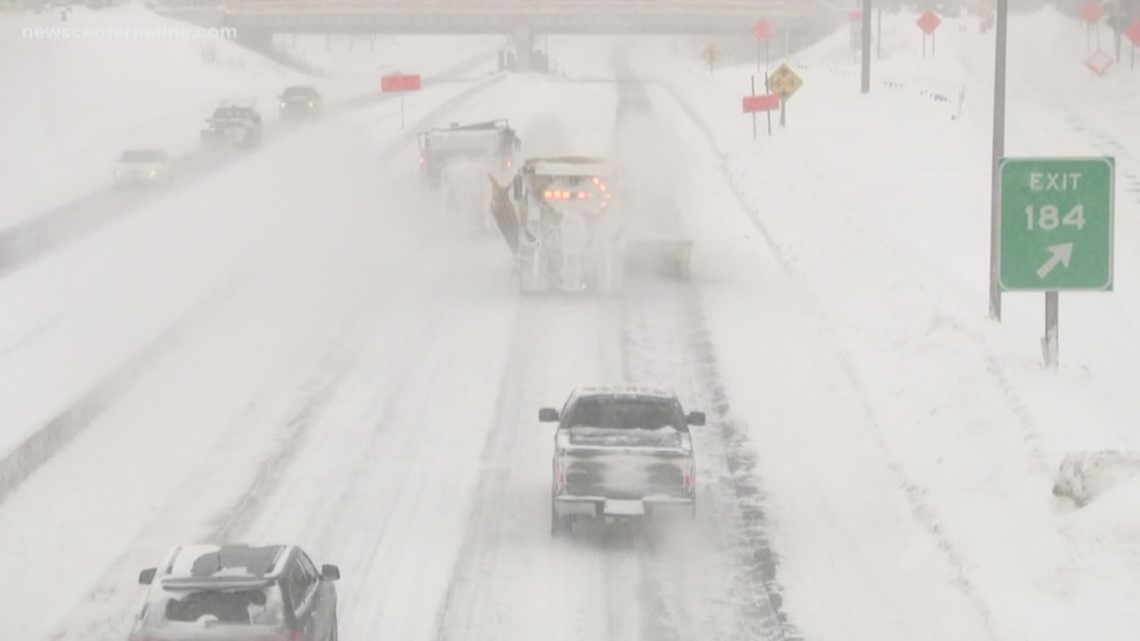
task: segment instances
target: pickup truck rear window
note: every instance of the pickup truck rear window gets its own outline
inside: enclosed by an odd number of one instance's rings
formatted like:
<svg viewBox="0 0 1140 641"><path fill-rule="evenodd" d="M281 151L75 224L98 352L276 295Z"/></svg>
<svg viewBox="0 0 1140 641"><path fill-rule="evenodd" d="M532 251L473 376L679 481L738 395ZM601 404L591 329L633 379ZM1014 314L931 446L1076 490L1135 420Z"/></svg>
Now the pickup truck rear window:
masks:
<svg viewBox="0 0 1140 641"><path fill-rule="evenodd" d="M655 430L667 427L683 432L688 432L687 425L679 407L667 399L608 397L582 397L577 400L569 411L566 423L566 427L588 427L614 429L634 429Z"/></svg>

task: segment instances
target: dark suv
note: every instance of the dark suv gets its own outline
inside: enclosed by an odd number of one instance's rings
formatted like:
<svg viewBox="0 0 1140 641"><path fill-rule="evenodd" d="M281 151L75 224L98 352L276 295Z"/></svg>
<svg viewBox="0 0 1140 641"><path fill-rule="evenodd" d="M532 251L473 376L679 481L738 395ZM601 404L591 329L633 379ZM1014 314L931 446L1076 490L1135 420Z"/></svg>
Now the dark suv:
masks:
<svg viewBox="0 0 1140 641"><path fill-rule="evenodd" d="M279 97L280 116L287 118L291 117L308 118L317 117L323 114L324 106L323 99L316 89L308 86L292 86L285 89Z"/></svg>
<svg viewBox="0 0 1140 641"><path fill-rule="evenodd" d="M296 546L282 545L253 546L242 544L213 545L202 544L177 547L162 566L143 570L138 577L141 584L150 586L132 629L130 641L195 641L199 639L234 641L337 641L337 629L335 581L340 577L338 567L324 564L319 571L305 552Z"/></svg>

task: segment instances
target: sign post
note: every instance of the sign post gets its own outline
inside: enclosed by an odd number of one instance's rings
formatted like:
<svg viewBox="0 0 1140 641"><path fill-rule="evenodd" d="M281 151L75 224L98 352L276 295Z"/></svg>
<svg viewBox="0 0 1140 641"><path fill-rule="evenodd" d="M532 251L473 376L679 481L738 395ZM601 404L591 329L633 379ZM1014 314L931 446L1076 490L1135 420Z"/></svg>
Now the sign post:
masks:
<svg viewBox="0 0 1140 641"><path fill-rule="evenodd" d="M1100 51L1100 45L1099 24L1105 13L1102 5L1097 0L1091 0L1084 5L1081 14L1082 19L1086 24L1086 33L1087 47L1089 51L1093 51L1092 44L1091 33L1095 27L1096 39L1096 50Z"/></svg>
<svg viewBox="0 0 1140 641"><path fill-rule="evenodd" d="M752 90L752 95L744 97L743 102L743 111L746 113L751 113L753 117L753 130L754 140L757 136L756 117L756 112L766 112L768 115L768 134L771 135L771 121L770 112L781 107L781 100L780 96L775 94L761 95L759 96L755 95L755 78L753 75Z"/></svg>
<svg viewBox="0 0 1140 641"><path fill-rule="evenodd" d="M770 138L772 134L772 115L771 113L773 109L766 109L767 132ZM769 73L765 70L764 81L764 86L765 88L769 87ZM779 96L775 96L778 108L780 100Z"/></svg>
<svg viewBox="0 0 1140 641"><path fill-rule="evenodd" d="M421 77L417 74L393 74L382 77L381 82L382 91L386 93L397 92L401 94L400 98L401 104L401 129L405 128L405 110L404 95L410 91L417 91L421 89Z"/></svg>
<svg viewBox="0 0 1140 641"><path fill-rule="evenodd" d="M1137 18L1125 31L1125 35L1128 37L1132 44L1131 49L1131 54L1130 69L1135 70L1136 47L1140 42L1140 18Z"/></svg>
<svg viewBox="0 0 1140 641"><path fill-rule="evenodd" d="M923 32L923 57L926 58L926 44L927 36L930 36L931 44L931 56L935 56L935 32L942 22L938 15L932 11L927 10L917 19L916 23Z"/></svg>
<svg viewBox="0 0 1140 641"><path fill-rule="evenodd" d="M757 120L755 110L752 113L752 121L753 139L757 140ZM755 91L755 76L754 73L751 77L751 96L754 100L756 96ZM745 100L744 107L745 111L749 111L749 105L748 100Z"/></svg>
<svg viewBox="0 0 1140 641"><path fill-rule="evenodd" d="M702 51L702 57L709 66L710 74L714 72L716 64L721 60L721 50L713 44L708 44Z"/></svg>
<svg viewBox="0 0 1140 641"><path fill-rule="evenodd" d="M1001 227L999 214L1001 206L1000 174L1000 161L1004 154L1006 75L1008 15L1008 0L997 0L996 15L996 38L995 55L993 131L991 166L991 221L989 287L989 315L993 320L1001 321L1001 292L999 273Z"/></svg>
<svg viewBox="0 0 1140 641"><path fill-rule="evenodd" d="M1112 291L1113 284L1114 159L1107 157L1087 158L1003 158L999 165L1001 242L999 260L1000 286L1005 291L1038 291L1046 293L1046 324L1042 347L1045 364L1052 369L1057 367L1059 302L1058 291Z"/></svg>
<svg viewBox="0 0 1140 641"><path fill-rule="evenodd" d="M768 93L778 95L781 99L780 127L786 126L786 104L788 99L797 92L803 83L801 78L785 64L781 64L778 68L771 73L767 80Z"/></svg>
<svg viewBox="0 0 1140 641"><path fill-rule="evenodd" d="M861 91L865 94L870 92L871 58L871 32L872 0L863 0L863 8L861 12L862 27L861 58Z"/></svg>
<svg viewBox="0 0 1140 641"><path fill-rule="evenodd" d="M881 61L882 39L882 21L883 9L880 5L877 12L876 42L876 59Z"/></svg>
<svg viewBox="0 0 1140 641"><path fill-rule="evenodd" d="M767 71L770 60L770 40L774 33L773 27L769 20L765 19L760 19L753 25L752 32L757 41L757 71L759 74L760 68L760 41L764 42L765 55L764 70Z"/></svg>

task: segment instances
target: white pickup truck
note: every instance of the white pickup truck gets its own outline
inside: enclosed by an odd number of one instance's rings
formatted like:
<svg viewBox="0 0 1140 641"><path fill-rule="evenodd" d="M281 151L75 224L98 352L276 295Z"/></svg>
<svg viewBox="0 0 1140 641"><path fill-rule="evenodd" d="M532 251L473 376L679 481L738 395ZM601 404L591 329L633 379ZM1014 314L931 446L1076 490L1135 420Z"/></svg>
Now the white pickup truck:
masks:
<svg viewBox="0 0 1140 641"><path fill-rule="evenodd" d="M539 411L539 421L559 423L554 438L551 520L552 537L560 537L572 533L578 520L630 521L668 512L696 513L696 473L692 439L688 427L704 425L706 416L701 412L685 413L675 393L665 389L623 385L611 387L582 387L573 392L561 410L546 407Z"/></svg>

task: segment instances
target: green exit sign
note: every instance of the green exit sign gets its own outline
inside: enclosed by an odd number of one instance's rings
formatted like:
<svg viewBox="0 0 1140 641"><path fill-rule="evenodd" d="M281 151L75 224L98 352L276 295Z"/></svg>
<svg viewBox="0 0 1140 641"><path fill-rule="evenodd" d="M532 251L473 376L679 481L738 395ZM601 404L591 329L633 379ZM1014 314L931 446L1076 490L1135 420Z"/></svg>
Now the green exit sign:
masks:
<svg viewBox="0 0 1140 641"><path fill-rule="evenodd" d="M999 165L1000 205L1000 228L999 281L1003 291L1049 291L1112 290L1113 279L1114 159L1103 157L1090 158L1002 158Z"/></svg>

